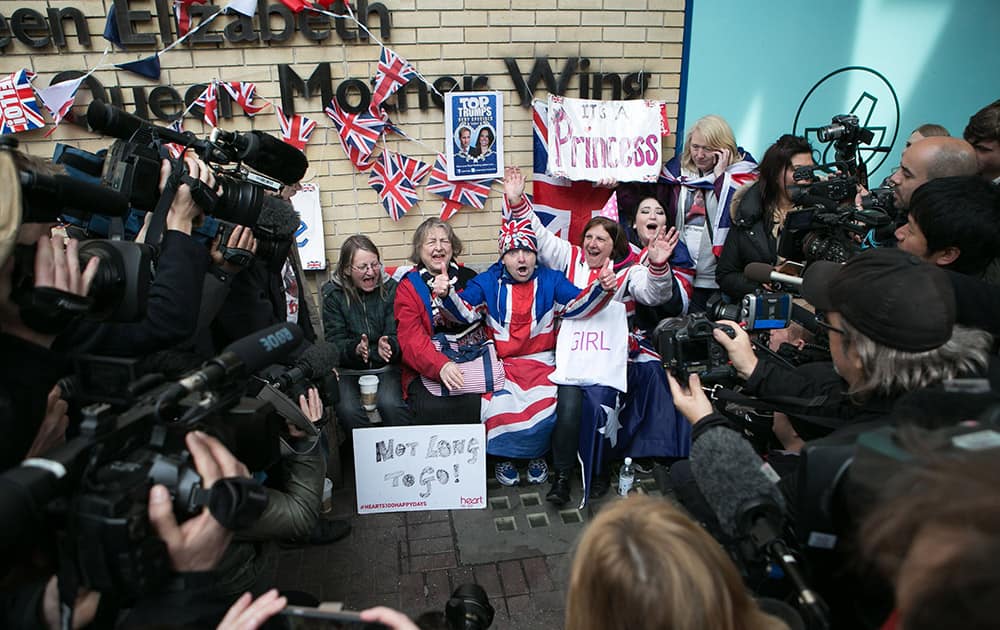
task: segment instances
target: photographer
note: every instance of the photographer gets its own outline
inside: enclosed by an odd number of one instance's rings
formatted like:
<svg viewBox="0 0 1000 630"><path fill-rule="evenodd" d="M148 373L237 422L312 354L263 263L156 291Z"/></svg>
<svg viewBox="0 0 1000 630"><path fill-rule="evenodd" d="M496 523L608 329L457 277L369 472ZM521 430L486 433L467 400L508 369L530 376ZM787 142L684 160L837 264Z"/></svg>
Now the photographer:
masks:
<svg viewBox="0 0 1000 630"><path fill-rule="evenodd" d="M924 183L942 177L977 175L978 169L975 150L970 143L958 138L937 136L927 138L913 144L904 150L898 167L888 179L893 191L895 209L909 209L912 193Z"/></svg>
<svg viewBox="0 0 1000 630"><path fill-rule="evenodd" d="M142 320L133 323L80 321L58 337L54 347L60 351L118 356L140 357L156 351L166 349L188 340L195 333L201 299L201 286L210 261L206 249L191 236L193 228L202 221L204 214L192 195L191 185L183 183L178 188L169 209L162 241L158 243L160 250L156 263L156 274L150 286L147 307ZM189 154L182 159L189 179L210 190L215 190L216 184L213 172L202 160ZM162 192L171 173L171 161L162 160L159 187Z"/></svg>

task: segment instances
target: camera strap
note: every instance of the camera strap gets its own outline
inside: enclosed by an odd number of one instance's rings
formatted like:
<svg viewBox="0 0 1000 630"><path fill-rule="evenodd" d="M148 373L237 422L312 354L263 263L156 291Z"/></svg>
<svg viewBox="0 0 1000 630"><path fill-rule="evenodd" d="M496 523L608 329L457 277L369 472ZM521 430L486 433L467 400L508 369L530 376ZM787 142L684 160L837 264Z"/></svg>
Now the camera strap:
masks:
<svg viewBox="0 0 1000 630"><path fill-rule="evenodd" d="M797 418L827 429L836 429L842 427L849 418L844 414L820 416L800 411L821 408L829 403L829 397L824 395L807 398L787 396L771 397L766 401L751 397L718 385L706 391L713 401L733 403L759 411L773 412L777 411L789 414Z"/></svg>

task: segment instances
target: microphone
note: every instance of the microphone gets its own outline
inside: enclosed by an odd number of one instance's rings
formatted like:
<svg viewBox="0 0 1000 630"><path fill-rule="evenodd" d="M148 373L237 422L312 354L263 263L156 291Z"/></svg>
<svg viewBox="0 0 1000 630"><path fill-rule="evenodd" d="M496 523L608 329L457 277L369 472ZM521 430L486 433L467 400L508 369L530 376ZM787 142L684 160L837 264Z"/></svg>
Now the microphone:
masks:
<svg viewBox="0 0 1000 630"><path fill-rule="evenodd" d="M291 185L300 181L308 168L308 161L304 153L298 149L270 135L260 131L253 131L245 134L240 134L240 144L245 143L246 148L241 151L242 161L249 166L286 184Z"/></svg>
<svg viewBox="0 0 1000 630"><path fill-rule="evenodd" d="M272 326L247 336L232 343L216 357L210 360L198 370L184 377L169 387L161 397L161 400L178 400L186 394L204 390L230 379L250 374L287 357L290 352L300 345L304 334L296 324L284 323Z"/></svg>
<svg viewBox="0 0 1000 630"><path fill-rule="evenodd" d="M25 197L25 222L49 222L57 220L60 215L68 214L85 220L94 214L122 217L129 213L129 202L127 197L116 190L67 175L58 174L54 175L44 174L32 171L20 171L19 177L22 191Z"/></svg>
<svg viewBox="0 0 1000 630"><path fill-rule="evenodd" d="M277 377L275 384L277 388L285 392L296 384L305 380L314 380L330 374L333 369L339 365L339 356L337 348L334 344L325 341L315 343L302 352L294 366Z"/></svg>
<svg viewBox="0 0 1000 630"><path fill-rule="evenodd" d="M734 538L748 538L758 552L764 551L769 560L779 565L796 590L800 606L813 623L808 627L829 628L829 610L825 602L808 584L799 568L797 559L782 539L786 505L782 494L764 471L769 469L755 453L752 446L737 432L723 427L715 427L708 430L693 443L690 454L691 469L698 487L708 504L716 515L723 530Z"/></svg>
<svg viewBox="0 0 1000 630"><path fill-rule="evenodd" d="M773 267L765 263L758 262L754 262L746 265L744 269L744 274L749 280L760 283L776 282L788 287L797 289L801 288L803 282L802 278L782 273L775 271Z"/></svg>
<svg viewBox="0 0 1000 630"><path fill-rule="evenodd" d="M269 234L276 240L291 239L299 227L301 220L292 203L281 198L271 195L264 195L260 212L253 227Z"/></svg>

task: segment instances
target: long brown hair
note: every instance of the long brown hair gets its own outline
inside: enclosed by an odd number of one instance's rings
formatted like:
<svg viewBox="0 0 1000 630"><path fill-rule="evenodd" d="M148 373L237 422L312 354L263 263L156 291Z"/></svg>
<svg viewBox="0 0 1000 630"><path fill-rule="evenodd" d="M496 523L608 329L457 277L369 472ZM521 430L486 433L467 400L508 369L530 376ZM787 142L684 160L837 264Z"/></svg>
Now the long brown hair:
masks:
<svg viewBox="0 0 1000 630"><path fill-rule="evenodd" d="M788 629L782 622L761 612L746 590L737 569L718 543L696 523L668 501L646 496L634 496L604 508L582 534L574 556L567 596L565 629L570 630L659 630L665 628L676 630L743 630Z"/></svg>
<svg viewBox="0 0 1000 630"><path fill-rule="evenodd" d="M351 299L360 300L358 290L354 285L351 275L351 270L356 252L362 250L375 254L381 264L381 257L378 249L368 236L361 234L349 236L342 244L338 264L335 273L336 278L344 289L349 304ZM384 298L387 294L382 271L380 266L377 282L377 286L380 296Z"/></svg>

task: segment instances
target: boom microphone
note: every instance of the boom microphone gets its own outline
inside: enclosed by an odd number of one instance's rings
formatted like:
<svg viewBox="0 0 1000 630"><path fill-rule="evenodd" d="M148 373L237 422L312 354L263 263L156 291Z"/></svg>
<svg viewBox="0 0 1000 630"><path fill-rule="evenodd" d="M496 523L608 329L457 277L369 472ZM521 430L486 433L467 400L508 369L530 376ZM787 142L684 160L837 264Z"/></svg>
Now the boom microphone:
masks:
<svg viewBox="0 0 1000 630"><path fill-rule="evenodd" d="M786 274L775 271L773 267L765 263L758 262L754 262L746 265L744 269L744 274L749 280L763 284L773 282L779 283L787 287L791 287L797 289L801 288L803 280L799 277Z"/></svg>
<svg viewBox="0 0 1000 630"><path fill-rule="evenodd" d="M255 222L250 225L269 234L276 240L290 239L298 229L301 221L300 217L290 202L278 197L270 195L264 195L260 212Z"/></svg>
<svg viewBox="0 0 1000 630"><path fill-rule="evenodd" d="M303 351L293 367L277 377L275 385L282 391L286 391L296 384L305 380L314 380L327 376L339 363L338 349L334 344L327 342L318 342Z"/></svg>

